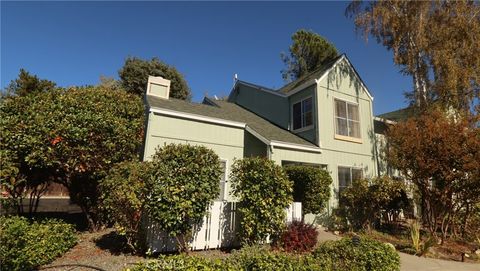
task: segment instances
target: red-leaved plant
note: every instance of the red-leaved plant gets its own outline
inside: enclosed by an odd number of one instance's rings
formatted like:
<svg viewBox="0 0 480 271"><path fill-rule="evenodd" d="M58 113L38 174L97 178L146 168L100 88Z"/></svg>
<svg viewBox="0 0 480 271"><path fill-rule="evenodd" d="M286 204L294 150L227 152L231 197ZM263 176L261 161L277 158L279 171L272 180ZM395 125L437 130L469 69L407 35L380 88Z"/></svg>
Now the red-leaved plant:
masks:
<svg viewBox="0 0 480 271"><path fill-rule="evenodd" d="M301 221L294 221L289 224L287 228L281 235L278 241L277 246L287 252L304 252L311 251L317 243L317 238L318 234L317 230L315 226L311 224L307 224Z"/></svg>

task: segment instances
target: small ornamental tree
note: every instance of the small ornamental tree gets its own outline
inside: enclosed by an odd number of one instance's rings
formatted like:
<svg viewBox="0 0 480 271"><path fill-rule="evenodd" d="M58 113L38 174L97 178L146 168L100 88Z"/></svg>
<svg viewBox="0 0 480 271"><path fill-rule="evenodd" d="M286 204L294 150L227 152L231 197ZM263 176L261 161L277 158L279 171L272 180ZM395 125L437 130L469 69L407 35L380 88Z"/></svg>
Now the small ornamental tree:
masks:
<svg viewBox="0 0 480 271"><path fill-rule="evenodd" d="M468 221L473 205L480 203L480 129L478 125L478 118L471 117L468 112L458 111L454 116L441 110L433 109L415 117L389 127L387 134L388 149L386 159L415 185L420 196L423 222L434 237L440 237L442 242L454 231L462 228L457 221Z"/></svg>
<svg viewBox="0 0 480 271"><path fill-rule="evenodd" d="M232 167L231 178L232 195L239 199L239 205L238 209L242 217L241 222L240 236L243 243L250 244L256 244L263 243L268 236L275 238L278 237L285 227L286 209L292 202L292 185L281 166L276 165L273 161L262 158L254 157L236 161Z"/></svg>
<svg viewBox="0 0 480 271"><path fill-rule="evenodd" d="M145 202L145 183L151 172L152 167L150 162L123 162L112 168L106 178L100 181L99 186L100 195L99 200L99 206L103 220L107 222L113 222L120 233L124 234L127 240L127 244L135 251L143 249L141 225L144 204Z"/></svg>
<svg viewBox="0 0 480 271"><path fill-rule="evenodd" d="M285 170L289 180L293 182L293 197L294 201L302 203L303 214L309 213L318 214L323 211L330 197L330 186L332 183L332 179L328 172L318 168L307 166L286 166Z"/></svg>
<svg viewBox="0 0 480 271"><path fill-rule="evenodd" d="M161 229L172 237L176 237L181 250L186 252L188 248L187 244L192 236L193 226L200 225L210 205L220 192L219 183L222 172L219 158L214 151L202 146L194 146L186 144L170 144L158 149L152 159L152 170L146 185L146 198L145 207L149 218L158 224Z"/></svg>

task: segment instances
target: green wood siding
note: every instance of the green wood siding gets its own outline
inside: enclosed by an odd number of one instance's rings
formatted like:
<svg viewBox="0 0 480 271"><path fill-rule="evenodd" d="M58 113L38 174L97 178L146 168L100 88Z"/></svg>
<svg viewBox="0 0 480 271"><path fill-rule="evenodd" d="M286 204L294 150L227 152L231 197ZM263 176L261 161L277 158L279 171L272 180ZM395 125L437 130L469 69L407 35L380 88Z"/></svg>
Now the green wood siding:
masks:
<svg viewBox="0 0 480 271"><path fill-rule="evenodd" d="M229 175L229 172L234 159L242 159L244 152L244 129L213 124L159 115L151 112L148 116L149 123L146 136L144 160L149 160L154 153L157 147L172 143L180 144L179 143L195 145L202 145L212 149L222 159L227 160L227 176ZM226 200L230 201L235 200L228 195L230 189L227 177L226 186Z"/></svg>
<svg viewBox="0 0 480 271"><path fill-rule="evenodd" d="M289 120L288 99L268 92L268 91L261 90L241 84L237 84L237 92L232 101L277 125L283 128L288 129Z"/></svg>

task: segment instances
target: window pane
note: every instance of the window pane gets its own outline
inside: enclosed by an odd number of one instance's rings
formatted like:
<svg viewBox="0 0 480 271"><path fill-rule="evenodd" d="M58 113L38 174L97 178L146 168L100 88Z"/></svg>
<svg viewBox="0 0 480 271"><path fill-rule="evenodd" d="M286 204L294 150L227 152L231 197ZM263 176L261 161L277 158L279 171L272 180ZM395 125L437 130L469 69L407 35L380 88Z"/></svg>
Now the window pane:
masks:
<svg viewBox="0 0 480 271"><path fill-rule="evenodd" d="M293 105L293 113L292 111L293 117L293 128L294 130L298 129L302 127L301 118L301 104L300 102Z"/></svg>
<svg viewBox="0 0 480 271"><path fill-rule="evenodd" d="M346 103L344 101L336 100L335 101L335 116L345 118L347 117L346 112Z"/></svg>
<svg viewBox="0 0 480 271"><path fill-rule="evenodd" d="M363 173L362 169L358 169L352 168L352 180L359 180L363 178Z"/></svg>
<svg viewBox="0 0 480 271"><path fill-rule="evenodd" d="M354 121L350 121L348 122L349 128L349 136L357 138L360 138L360 126L359 122Z"/></svg>
<svg viewBox="0 0 480 271"><path fill-rule="evenodd" d="M310 111L304 114L304 126L309 126L313 124L313 115L312 111Z"/></svg>
<svg viewBox="0 0 480 271"><path fill-rule="evenodd" d="M349 186L351 183L350 168L346 167L338 167L338 174L339 188L343 188Z"/></svg>
<svg viewBox="0 0 480 271"><path fill-rule="evenodd" d="M359 121L359 114L358 105L352 104L348 104L348 119L351 120Z"/></svg>
<svg viewBox="0 0 480 271"><path fill-rule="evenodd" d="M348 136L347 121L346 119L336 118L336 132L339 136L340 135Z"/></svg>
<svg viewBox="0 0 480 271"><path fill-rule="evenodd" d="M225 192L226 174L226 161L222 161L221 160L220 165L222 172L221 177L219 183L220 193L217 198L216 200L219 201L223 201L225 198Z"/></svg>
<svg viewBox="0 0 480 271"><path fill-rule="evenodd" d="M303 101L302 100L303 109L303 113L311 112L312 110L312 98L309 98L307 99Z"/></svg>

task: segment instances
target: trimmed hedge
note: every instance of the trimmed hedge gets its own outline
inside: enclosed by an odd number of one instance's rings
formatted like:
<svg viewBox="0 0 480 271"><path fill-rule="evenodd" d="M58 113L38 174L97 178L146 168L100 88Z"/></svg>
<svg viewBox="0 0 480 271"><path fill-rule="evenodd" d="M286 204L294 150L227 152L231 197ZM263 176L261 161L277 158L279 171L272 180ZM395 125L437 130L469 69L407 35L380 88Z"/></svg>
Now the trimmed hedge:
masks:
<svg viewBox="0 0 480 271"><path fill-rule="evenodd" d="M314 257L317 259L329 259L331 263L330 269L340 270L359 271L375 270L378 271L395 271L400 270L400 258L397 252L389 246L375 240L359 237L359 241L357 245L351 238L344 238L339 241L328 241L320 245L313 253Z"/></svg>
<svg viewBox="0 0 480 271"><path fill-rule="evenodd" d="M243 244L263 244L268 236L274 240L279 237L285 226L285 222L286 214L285 209L292 203L292 185L282 167L276 164L272 161L264 158L253 157L235 161L232 167L230 178L232 193L239 201L238 210L241 216L239 234Z"/></svg>
<svg viewBox="0 0 480 271"><path fill-rule="evenodd" d="M54 219L50 219L39 222L30 223L25 217L2 217L0 219L0 265L2 270L31 270L37 267L48 263L57 257L63 254L76 244L77 239L73 225Z"/></svg>
<svg viewBox="0 0 480 271"><path fill-rule="evenodd" d="M169 256L161 256L158 260L154 260L146 263L139 263L132 268L126 270L135 271L185 270L195 270L218 271L222 270L267 271L329 271L338 270L361 271L396 271L400 269L400 259L398 253L393 249L387 245L371 239L361 238L358 244L354 243L351 238L345 238L339 241L329 241L321 245L311 254L293 254L276 251L272 251L266 246L247 246L232 252L229 257L222 259L211 259L194 256L183 255Z"/></svg>
<svg viewBox="0 0 480 271"><path fill-rule="evenodd" d="M332 178L328 172L319 168L308 166L295 165L291 166L286 166L285 171L288 176L289 180L293 182L293 193L294 201L302 203L303 214L311 213L316 214L322 213L330 197L330 186L332 183Z"/></svg>
<svg viewBox="0 0 480 271"><path fill-rule="evenodd" d="M186 271L194 271L198 270L207 271L235 271L230 267L226 266L222 260L218 259L211 259L195 256L189 256L185 254L179 254L181 255L167 256L162 255L157 259L142 263L138 263L132 268L125 269L128 271Z"/></svg>

